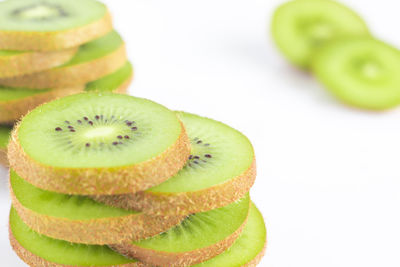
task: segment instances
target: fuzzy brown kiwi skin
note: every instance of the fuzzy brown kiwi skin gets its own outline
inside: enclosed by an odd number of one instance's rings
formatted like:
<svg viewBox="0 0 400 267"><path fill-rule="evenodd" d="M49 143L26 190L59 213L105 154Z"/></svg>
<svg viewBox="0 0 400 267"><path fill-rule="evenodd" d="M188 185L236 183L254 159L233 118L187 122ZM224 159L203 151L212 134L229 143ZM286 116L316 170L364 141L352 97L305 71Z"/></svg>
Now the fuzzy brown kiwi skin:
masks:
<svg viewBox="0 0 400 267"><path fill-rule="evenodd" d="M35 266L46 267L81 267L79 266L75 266L59 264L47 261L44 259L34 254L23 247L15 238L12 232L11 227L9 227L9 237L10 243L13 249L20 259L30 266L37 267ZM140 262L135 262L137 263L133 263L118 265L114 267L150 267L150 266ZM112 267L110 266L98 266L101 267Z"/></svg>
<svg viewBox="0 0 400 267"><path fill-rule="evenodd" d="M0 84L5 86L29 88L33 89L50 88L60 88L73 86L77 85L86 84L92 81L97 80L114 72L121 68L126 63L127 57L125 44L122 44L118 49L105 56L92 61L82 63L77 65L55 68L31 74L2 79L0 79Z"/></svg>
<svg viewBox="0 0 400 267"><path fill-rule="evenodd" d="M155 251L150 249L142 248L133 244L130 242L125 242L118 244L109 245L112 249L125 256L139 260L150 265L159 266L177 267L182 266L189 266L206 261L222 253L232 246L237 239L239 238L247 223L249 212L246 219L240 227L234 233L217 243L207 247L192 251L173 253L175 252L167 252ZM251 201L249 204L249 211L250 209Z"/></svg>
<svg viewBox="0 0 400 267"><path fill-rule="evenodd" d="M21 54L10 56L0 57L0 78L6 78L15 76L19 76L42 71L56 67L65 63L71 59L77 52L78 48L71 48L64 50L60 51L44 52L29 52Z"/></svg>
<svg viewBox="0 0 400 267"><path fill-rule="evenodd" d="M93 199L99 202L116 207L131 210L140 210L148 214L157 215L187 215L195 213L203 212L222 207L230 204L240 199L245 196L253 185L256 178L256 161L254 160L250 167L242 174L224 183L202 190L192 192L174 193L162 193L147 191L143 191L133 194L129 194L104 196L94 196Z"/></svg>
<svg viewBox="0 0 400 267"><path fill-rule="evenodd" d="M10 193L13 206L22 220L26 224L32 229L37 232L52 238L76 243L96 245L116 244L130 240L139 240L151 237L161 233L180 223L185 217L169 216L150 216L143 213L127 215L118 217L104 218L85 220L73 220L65 218L44 215L31 210L23 206L15 195L10 182Z"/></svg>
<svg viewBox="0 0 400 267"><path fill-rule="evenodd" d="M113 29L111 14L107 11L105 15L100 19L90 24L73 29L53 32L30 32L8 31L0 31L0 50L36 51L56 51L79 46L90 41L105 35Z"/></svg>
<svg viewBox="0 0 400 267"><path fill-rule="evenodd" d="M11 167L22 177L27 181L37 187L46 190L60 193L76 195L107 195L133 193L145 190L161 183L173 176L183 167L190 153L190 142L183 124L181 123L181 132L175 143L159 155L144 162L130 166L98 168L64 168L48 166L42 164L29 157L24 151L18 140L18 131L21 123L17 123L12 132L10 141L8 147L8 156Z"/></svg>
<svg viewBox="0 0 400 267"><path fill-rule="evenodd" d="M32 96L5 102L0 102L0 123L9 123L17 120L39 105L58 98L67 96L73 94L79 93L84 91L84 86L74 86L76 87L62 88L54 89L44 93L40 93Z"/></svg>
<svg viewBox="0 0 400 267"><path fill-rule="evenodd" d="M8 167L9 163L8 165L7 150L8 149L0 149L0 165L5 166L3 167Z"/></svg>

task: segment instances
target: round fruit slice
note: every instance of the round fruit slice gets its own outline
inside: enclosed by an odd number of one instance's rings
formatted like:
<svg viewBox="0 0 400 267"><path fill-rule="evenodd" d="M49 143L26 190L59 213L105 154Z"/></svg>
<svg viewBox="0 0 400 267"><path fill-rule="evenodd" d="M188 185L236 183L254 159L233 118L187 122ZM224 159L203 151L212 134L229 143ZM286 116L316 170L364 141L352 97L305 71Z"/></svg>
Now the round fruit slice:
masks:
<svg viewBox="0 0 400 267"><path fill-rule="evenodd" d="M10 165L19 175L34 185L40 188L61 193L87 195L132 193L150 188L161 183L178 172L184 165L190 153L189 141L184 128L175 113L160 105L148 100L120 94L102 93L84 93L70 96L45 104L28 113L16 127L13 132L11 141L8 148Z"/></svg>
<svg viewBox="0 0 400 267"><path fill-rule="evenodd" d="M309 68L315 51L329 41L337 38L349 36L369 36L369 31L365 23L358 15L348 8L334 1L328 0L294 0L280 6L276 11L273 17L272 24L272 34L277 45L288 60L294 64L302 68Z"/></svg>
<svg viewBox="0 0 400 267"><path fill-rule="evenodd" d="M29 227L41 234L54 238L76 243L91 244L112 244L133 239L136 240L154 236L178 224L183 219L182 217L150 216L134 211L128 211L121 209L110 207L96 202L84 196L74 196L47 191L37 188L30 184L19 176L12 170L10 170L10 188L13 205L21 218Z"/></svg>
<svg viewBox="0 0 400 267"><path fill-rule="evenodd" d="M133 69L131 63L127 61L124 66L119 69L113 73L106 76L98 80L88 83L85 90L88 91L111 92L122 93L126 93L127 90L133 78Z"/></svg>
<svg viewBox="0 0 400 267"><path fill-rule="evenodd" d="M117 32L113 31L104 36L81 46L76 54L70 61L65 64L55 68L36 73L15 77L0 79L0 84L7 86L33 88L31 89L54 88L67 87L84 84L101 78L116 71L127 62L125 44Z"/></svg>
<svg viewBox="0 0 400 267"><path fill-rule="evenodd" d="M158 266L188 266L205 261L222 253L228 249L241 234L246 224L249 212L250 202L248 195L242 199L225 207L210 211L191 215L179 225L159 235L140 241L126 242L110 246L116 251L131 258L135 258L147 264Z"/></svg>
<svg viewBox="0 0 400 267"><path fill-rule="evenodd" d="M21 219L15 209L12 208L10 213L9 228L9 235L11 246L19 257L30 266L62 267L73 266L79 267L82 266L103 266L134 267L147 266L137 261L129 259L113 251L106 246L76 244L60 240L49 238L31 230Z"/></svg>
<svg viewBox="0 0 400 267"><path fill-rule="evenodd" d="M66 50L50 52L28 52L16 51L0 50L0 78L5 78L9 77L18 76L31 73L38 72L56 67L63 64L72 59L72 58L76 53L78 49L76 48L72 48Z"/></svg>
<svg viewBox="0 0 400 267"><path fill-rule="evenodd" d="M380 41L372 39L348 39L333 42L321 50L316 57L313 66L313 70L316 76L327 88L331 93L346 104L360 108L375 110L382 110L391 108L400 104L400 51Z"/></svg>
<svg viewBox="0 0 400 267"><path fill-rule="evenodd" d="M78 86L69 88L47 89L37 90L33 90L22 88L12 88L4 87L0 86L0 123L8 123L13 122L19 119L29 111L41 104L52 100L57 98L66 96L84 91L84 86Z"/></svg>
<svg viewBox="0 0 400 267"><path fill-rule="evenodd" d="M184 215L211 210L227 205L243 197L250 189L254 182L256 175L256 168L254 151L250 142L243 134L220 122L188 113L177 112L178 116L184 124L191 142L191 154L184 168L173 177L161 184L146 191L131 194L108 196L96 196L95 200L117 207L140 210L150 214L177 214Z"/></svg>
<svg viewBox="0 0 400 267"><path fill-rule="evenodd" d="M6 50L33 51L52 51L75 47L88 42L101 36L112 30L112 24L111 17L105 5L93 0L81 0L77 1L61 0L51 0L41 1L35 0L13 1L9 0L0 3L0 49Z"/></svg>
<svg viewBox="0 0 400 267"><path fill-rule="evenodd" d="M267 234L263 218L261 214L254 204L251 205L248 221L241 235L235 243L225 252L209 260L194 266L199 267L213 267L217 266L230 267L251 267L256 266L261 260L264 255L267 241Z"/></svg>
<svg viewBox="0 0 400 267"><path fill-rule="evenodd" d="M10 134L12 130L12 126L4 125L0 125L0 164L4 166L8 166L7 151L7 147L10 136Z"/></svg>

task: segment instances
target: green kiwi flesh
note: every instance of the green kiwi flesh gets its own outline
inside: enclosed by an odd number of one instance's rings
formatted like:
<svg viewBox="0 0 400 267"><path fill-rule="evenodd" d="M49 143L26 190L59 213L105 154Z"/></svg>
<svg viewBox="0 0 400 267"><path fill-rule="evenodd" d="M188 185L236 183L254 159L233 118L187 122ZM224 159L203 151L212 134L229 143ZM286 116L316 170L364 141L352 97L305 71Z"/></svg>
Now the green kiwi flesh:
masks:
<svg viewBox="0 0 400 267"><path fill-rule="evenodd" d="M181 134L182 129L179 121L173 112L162 106L148 100L120 94L102 93L84 93L70 96L47 103L35 109L23 118L19 126L18 137L19 143L28 157L40 164L47 166L65 168L99 168L128 166L144 162L161 154L177 141Z"/></svg>
<svg viewBox="0 0 400 267"><path fill-rule="evenodd" d="M360 108L375 110L382 110L391 108L400 104L400 51L395 48L380 41L369 38L350 39L340 40L330 43L317 54L313 64L313 70L318 80L322 82L330 92L343 102L349 105Z"/></svg>
<svg viewBox="0 0 400 267"><path fill-rule="evenodd" d="M10 136L10 134L12 130L12 126L4 125L0 125L0 149L5 150L7 147Z"/></svg>
<svg viewBox="0 0 400 267"><path fill-rule="evenodd" d="M311 63L312 58L316 50L331 40L351 36L369 36L369 31L364 21L354 12L345 6L337 2L329 0L293 0L282 5L275 11L272 22L272 35L279 48L289 61L302 68L309 68Z"/></svg>
<svg viewBox="0 0 400 267"><path fill-rule="evenodd" d="M9 0L0 3L0 31L29 32L48 32L63 31L81 27L99 20L106 15L107 11L106 6L97 1L91 0L68 1L64 0L51 0L41 1L35 0L13 1Z"/></svg>
<svg viewBox="0 0 400 267"><path fill-rule="evenodd" d="M217 266L230 267L234 267L245 266L260 256L261 259L267 240L267 235L264 220L260 212L253 203L252 203L249 214L248 221L241 235L229 249L223 253L207 261L193 266L202 267L213 267Z"/></svg>
<svg viewBox="0 0 400 267"><path fill-rule="evenodd" d="M12 208L10 214L10 229L13 236L21 246L33 254L44 259L49 262L59 264L70 266L115 266L138 262L135 260L129 259L115 252L106 246L77 244L50 238L33 231L23 222L14 208Z"/></svg>
<svg viewBox="0 0 400 267"><path fill-rule="evenodd" d="M105 218L110 218L121 217L139 213L133 210L129 211L104 205L94 201L89 198L84 196L61 194L40 189L27 182L11 169L10 172L10 185L18 201L26 208L39 214L44 215L72 220L87 220Z"/></svg>
<svg viewBox="0 0 400 267"><path fill-rule="evenodd" d="M209 211L191 215L179 225L161 234L144 240L131 242L133 245L142 248L155 251L176 253L180 253L192 251L211 246L227 238L239 229L246 221L249 211L250 200L249 195L236 202L224 207Z"/></svg>
<svg viewBox="0 0 400 267"><path fill-rule="evenodd" d="M127 61L125 65L113 73L106 76L98 80L91 82L86 85L85 91L91 91L108 92L112 92L114 91L122 85L130 80L133 74L133 68L131 63Z"/></svg>
<svg viewBox="0 0 400 267"><path fill-rule="evenodd" d="M220 122L207 118L184 112L178 112L176 113L185 126L186 130L191 141L191 154L184 168L173 177L161 184L148 190L149 192L158 193L170 193L193 192L209 188L215 185L221 184L242 174L252 165L255 156L252 145L248 139L240 132Z"/></svg>

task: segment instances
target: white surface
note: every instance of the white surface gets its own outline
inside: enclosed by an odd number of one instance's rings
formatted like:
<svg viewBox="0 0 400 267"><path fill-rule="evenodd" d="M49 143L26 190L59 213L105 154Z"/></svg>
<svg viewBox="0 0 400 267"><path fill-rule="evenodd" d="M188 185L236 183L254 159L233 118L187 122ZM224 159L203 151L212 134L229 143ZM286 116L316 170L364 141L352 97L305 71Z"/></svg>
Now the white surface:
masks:
<svg viewBox="0 0 400 267"><path fill-rule="evenodd" d="M399 158L400 154L400 110L383 113L370 113L350 109L337 103L311 77L292 68L281 58L266 33L270 14L275 6L283 1L271 0L198 0L108 0L108 4L114 15L116 27L126 39L130 56L136 69L135 81L131 89L132 94L157 101L173 109L183 110L218 119L240 130L250 138L256 149L258 164L258 179L251 196L265 216L269 233L269 244L266 256L260 266L277 267L400 266L400 218L399 214L400 198ZM396 1L348 0L345 2L361 13L378 36L395 44L400 42L398 31L398 12L400 5ZM0 238L0 266L24 266L10 250L7 238L7 220L9 205L6 184L6 172L1 170L0 211L2 215Z"/></svg>

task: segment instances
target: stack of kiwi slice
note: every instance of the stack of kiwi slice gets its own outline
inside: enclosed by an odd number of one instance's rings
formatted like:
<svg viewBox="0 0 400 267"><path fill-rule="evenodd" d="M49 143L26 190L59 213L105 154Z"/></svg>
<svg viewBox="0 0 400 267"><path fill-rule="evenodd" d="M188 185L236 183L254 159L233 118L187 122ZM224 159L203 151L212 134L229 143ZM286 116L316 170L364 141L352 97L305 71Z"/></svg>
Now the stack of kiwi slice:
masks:
<svg viewBox="0 0 400 267"><path fill-rule="evenodd" d="M111 91L125 94L133 75L132 66L128 61L124 42L121 37L113 28L110 12L105 5L95 0L82 0L78 1L62 0L31 0L17 1L7 0L0 3L0 125L12 125L30 110L43 103L62 97L82 92L86 90Z"/></svg>
<svg viewBox="0 0 400 267"><path fill-rule="evenodd" d="M357 108L372 110L385 110L400 105L400 50L374 38L370 33L363 19L349 8L337 2L330 0L293 0L280 6L275 12L272 22L272 34L277 45L288 60L301 69L310 70L314 73L318 80L322 82L331 93L344 103Z"/></svg>
<svg viewBox="0 0 400 267"><path fill-rule="evenodd" d="M249 140L238 131L220 122L189 113L172 111L150 100L109 92L97 92L95 82L88 86L88 92L64 97L39 106L24 116L12 131L8 151L10 167L10 188L12 203L9 228L11 245L20 258L31 266L222 266L227 267L256 266L264 254L266 243L266 231L263 217L250 199L249 191L255 181L256 173L254 150ZM115 74L120 85L123 78L129 71L128 65ZM116 87L114 79L106 77L101 80L106 84Z"/></svg>

